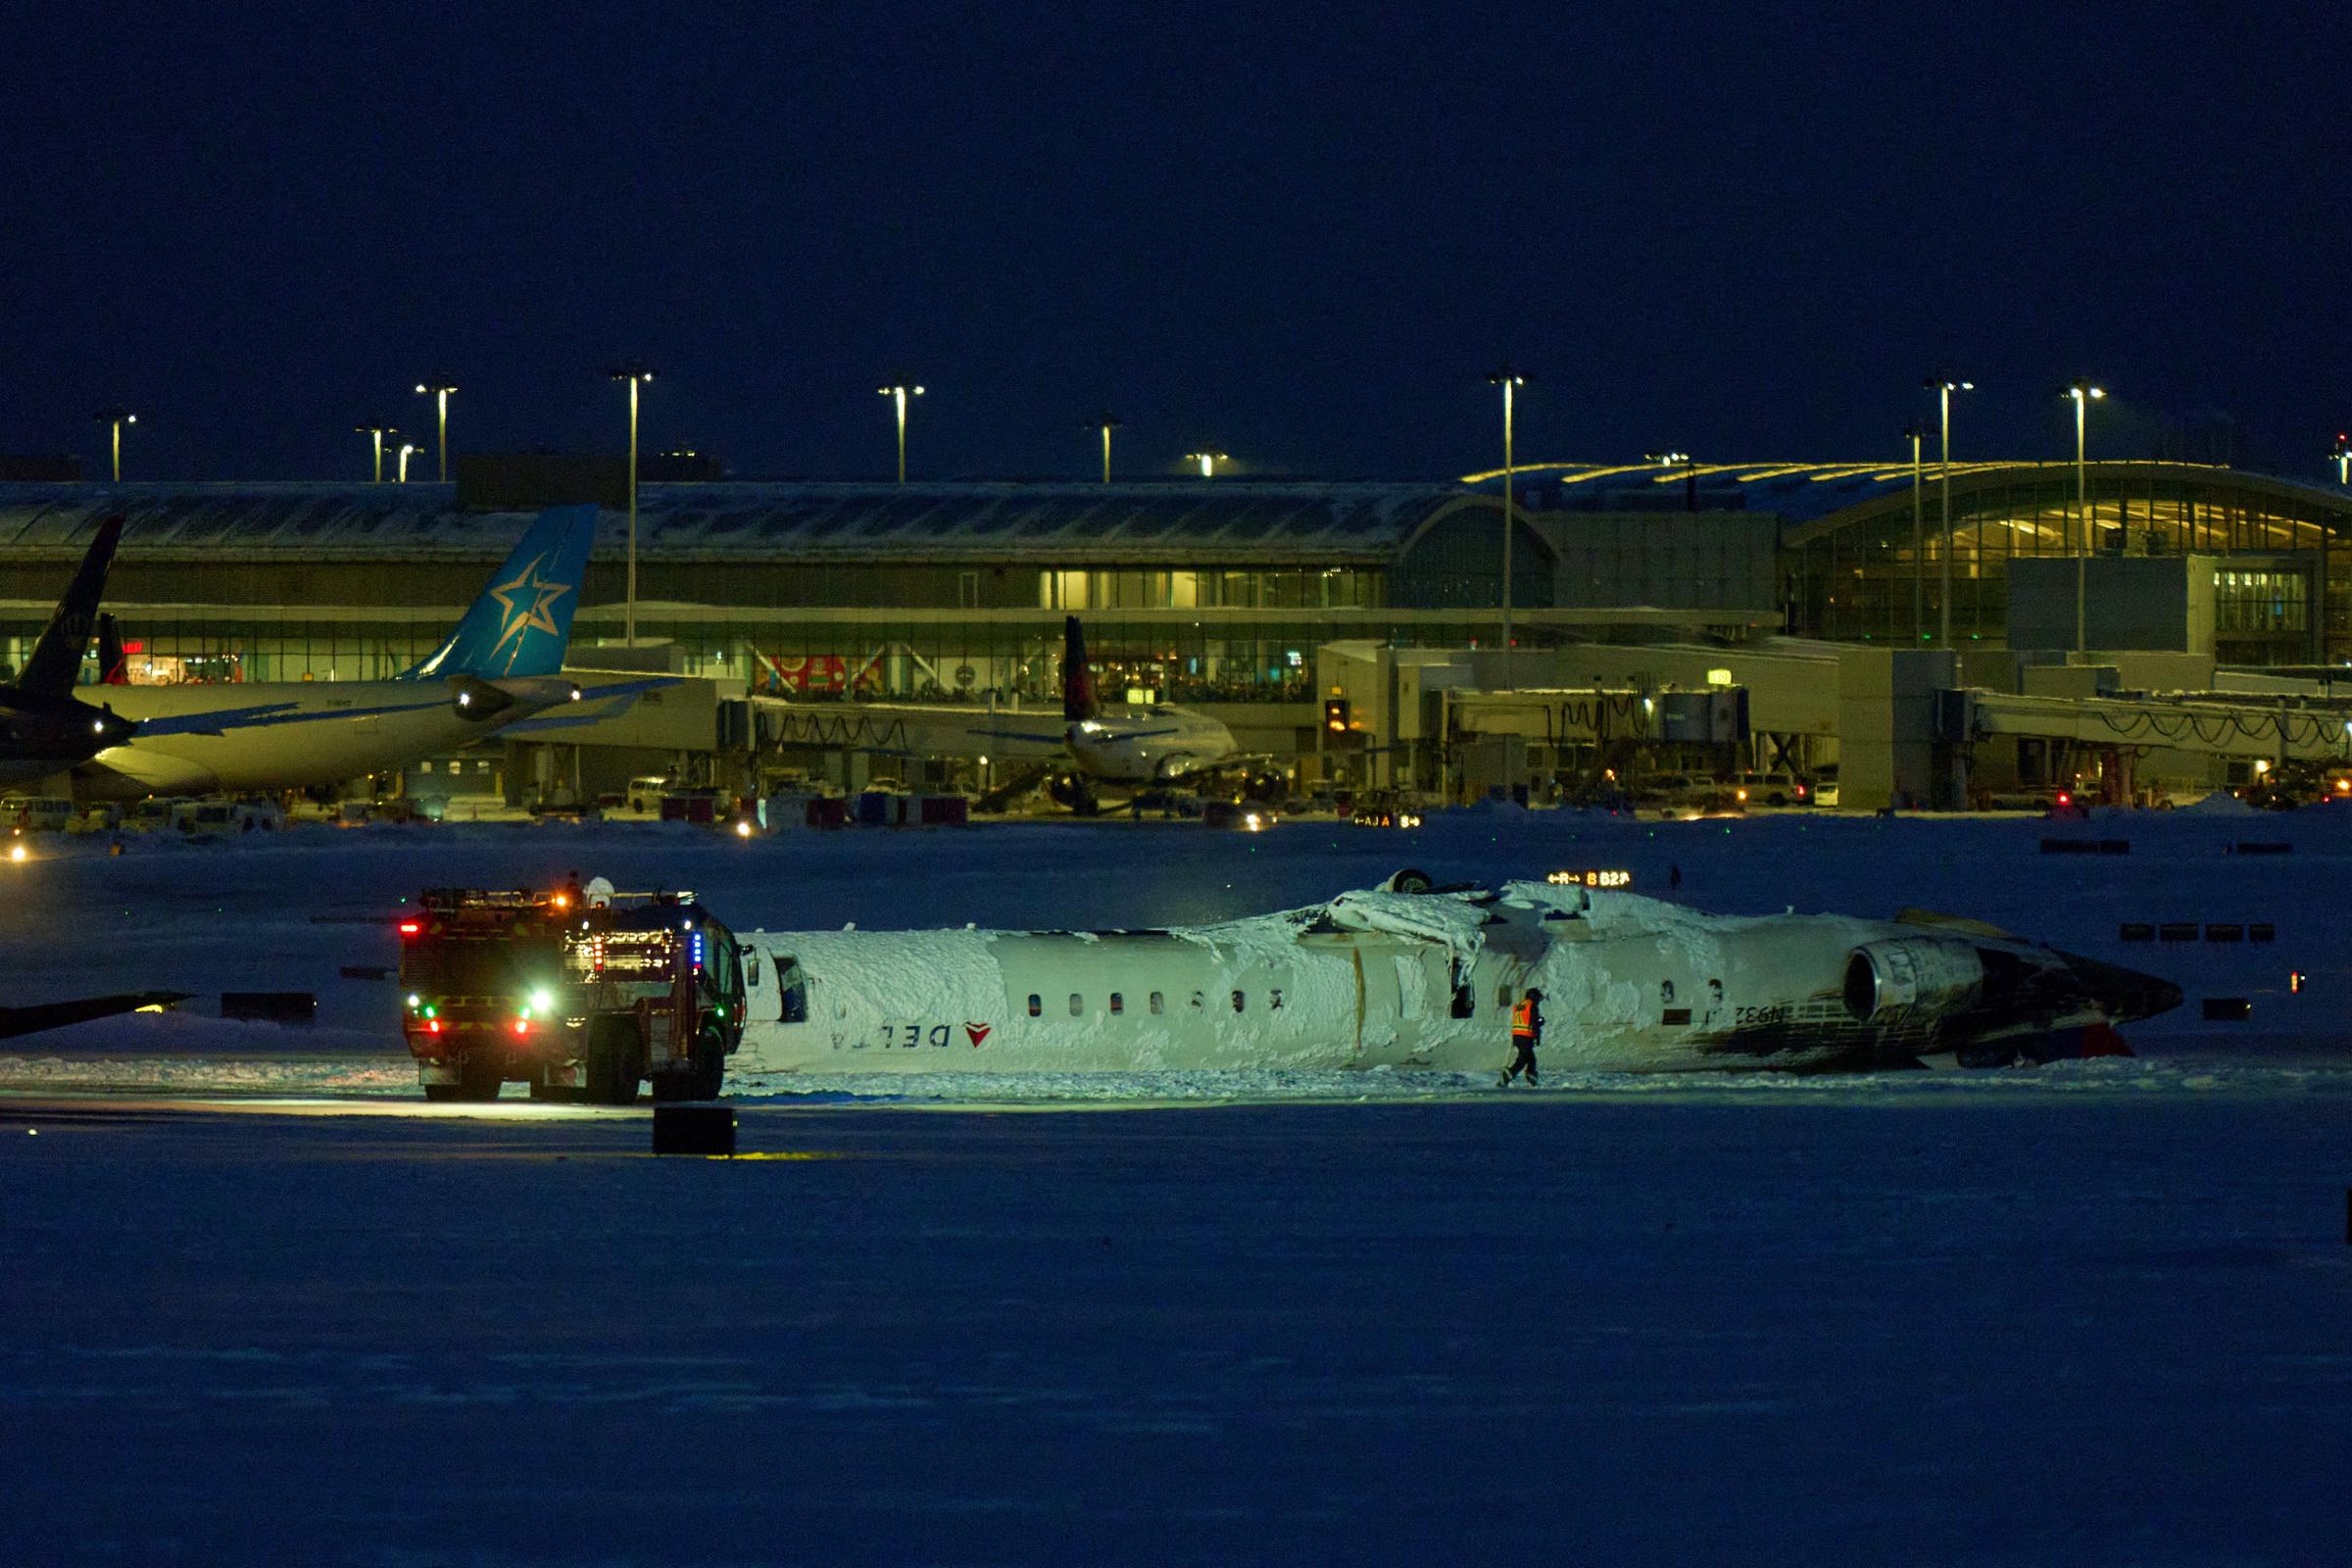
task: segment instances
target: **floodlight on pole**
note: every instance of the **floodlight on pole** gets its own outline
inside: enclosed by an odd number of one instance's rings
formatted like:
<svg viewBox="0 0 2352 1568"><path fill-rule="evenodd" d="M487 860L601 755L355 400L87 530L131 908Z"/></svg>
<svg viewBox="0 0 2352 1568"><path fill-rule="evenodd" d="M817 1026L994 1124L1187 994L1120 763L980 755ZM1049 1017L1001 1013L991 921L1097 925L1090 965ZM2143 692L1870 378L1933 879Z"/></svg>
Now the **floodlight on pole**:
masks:
<svg viewBox="0 0 2352 1568"><path fill-rule="evenodd" d="M2328 458L2337 466L2339 485L2352 486L2352 435L2338 432Z"/></svg>
<svg viewBox="0 0 2352 1568"><path fill-rule="evenodd" d="M1940 430L1940 463L1939 467L1940 520L1939 574L1940 590L1938 647L1951 647L1952 552L1950 414L1952 393L1974 389L1974 383L1939 372L1923 380L1923 387L1936 391L1939 403Z"/></svg>
<svg viewBox="0 0 2352 1568"><path fill-rule="evenodd" d="M1512 671L1513 637L1512 614L1512 549L1514 526L1514 416L1516 388L1527 384L1527 378L1506 361L1488 373L1487 382L1501 388L1503 424L1502 527L1500 616L1503 690L1513 690Z"/></svg>
<svg viewBox="0 0 2352 1568"><path fill-rule="evenodd" d="M1695 513L1697 509L1696 484L1696 463L1690 454L1672 450L1663 450L1644 454L1644 460L1666 468L1682 467L1685 474L1686 511Z"/></svg>
<svg viewBox="0 0 2352 1568"><path fill-rule="evenodd" d="M382 480L383 461L386 437L399 435L397 428L384 421L371 421L353 426L354 432L368 435L371 441L371 482L379 484Z"/></svg>
<svg viewBox="0 0 2352 1568"><path fill-rule="evenodd" d="M2090 520L2087 509L2085 449L2087 404L2106 397L2105 389L2079 378L2061 394L2074 404L2076 443L2078 550L2076 557L2076 648L2078 652L2085 651L2085 559L2088 553Z"/></svg>
<svg viewBox="0 0 2352 1568"><path fill-rule="evenodd" d="M404 442L397 450L397 478L399 483L404 484L408 482L408 469L411 457L423 449L414 443Z"/></svg>
<svg viewBox="0 0 2352 1568"><path fill-rule="evenodd" d="M1200 476L1205 479L1214 478L1214 467L1217 463L1230 461L1229 455L1208 446L1204 446L1200 450L1186 455L1185 462L1197 464Z"/></svg>
<svg viewBox="0 0 2352 1568"><path fill-rule="evenodd" d="M108 424L111 428L111 470L113 482L120 483L122 475L122 429L126 424L135 424L137 416L122 406L112 406L97 413L94 417L100 422Z"/></svg>
<svg viewBox="0 0 2352 1568"><path fill-rule="evenodd" d="M897 482L903 485L906 478L906 449L909 398L925 395L925 386L912 383L910 375L902 369L890 382L877 389L879 394L894 399L897 438Z"/></svg>
<svg viewBox="0 0 2352 1568"><path fill-rule="evenodd" d="M1090 429L1099 429L1101 434L1102 483L1107 485L1111 481L1111 432L1123 424L1116 415L1105 409L1087 421L1083 427Z"/></svg>
<svg viewBox="0 0 2352 1568"><path fill-rule="evenodd" d="M415 390L417 395L434 395L436 402L438 447L438 476L440 481L446 483L449 477L448 463L448 399L460 389L447 375L437 375L417 384Z"/></svg>
<svg viewBox="0 0 2352 1568"><path fill-rule="evenodd" d="M654 378L656 371L640 361L632 360L608 372L608 378L628 383L629 436L627 470L627 543L624 628L624 645L631 648L635 647L635 614L637 570L638 460L640 396L641 386Z"/></svg>

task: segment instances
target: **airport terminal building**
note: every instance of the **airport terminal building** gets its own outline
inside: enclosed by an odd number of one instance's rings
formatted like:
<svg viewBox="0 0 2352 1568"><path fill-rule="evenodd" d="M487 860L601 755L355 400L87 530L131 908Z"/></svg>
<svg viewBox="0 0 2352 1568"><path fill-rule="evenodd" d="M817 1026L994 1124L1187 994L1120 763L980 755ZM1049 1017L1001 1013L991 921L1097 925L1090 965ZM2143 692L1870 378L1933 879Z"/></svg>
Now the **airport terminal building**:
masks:
<svg viewBox="0 0 2352 1568"><path fill-rule="evenodd" d="M1490 474L1457 484L1334 482L952 483L692 482L643 484L638 500L636 633L666 668L733 690L794 699L1039 705L1056 700L1062 617L1082 613L1105 693L1176 701L1217 712L1252 749L1315 751L1324 649L1494 650L1504 570L1500 483ZM2188 463L2097 462L2078 474L2074 464L1892 465L1544 465L1515 470L1517 514L1509 548L1515 644L1535 657L1520 683L1680 667L1663 650L1757 651L1769 640L2089 663L2113 650L2176 654L2215 666L2310 666L2352 662L2352 491ZM137 680L380 679L434 647L543 504L593 499L605 508L596 560L580 592L572 662L581 667L645 667L646 649L624 653L629 519L618 460L463 459L458 484L0 484L0 663L19 663L100 518L127 519L109 593Z"/></svg>

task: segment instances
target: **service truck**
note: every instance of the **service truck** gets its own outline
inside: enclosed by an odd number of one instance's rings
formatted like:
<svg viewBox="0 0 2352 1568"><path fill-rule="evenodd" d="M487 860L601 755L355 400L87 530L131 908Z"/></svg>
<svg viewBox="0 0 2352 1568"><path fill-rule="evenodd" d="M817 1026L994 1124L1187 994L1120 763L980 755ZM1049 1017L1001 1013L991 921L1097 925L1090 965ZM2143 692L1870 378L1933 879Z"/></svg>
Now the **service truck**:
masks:
<svg viewBox="0 0 2352 1568"><path fill-rule="evenodd" d="M428 1101L494 1100L508 1081L525 1082L534 1098L628 1104L648 1079L657 1100L710 1100L721 1092L726 1058L739 1049L743 1025L743 960L736 939L691 893L628 894L590 904L575 891L435 889L399 920L404 1034Z"/></svg>

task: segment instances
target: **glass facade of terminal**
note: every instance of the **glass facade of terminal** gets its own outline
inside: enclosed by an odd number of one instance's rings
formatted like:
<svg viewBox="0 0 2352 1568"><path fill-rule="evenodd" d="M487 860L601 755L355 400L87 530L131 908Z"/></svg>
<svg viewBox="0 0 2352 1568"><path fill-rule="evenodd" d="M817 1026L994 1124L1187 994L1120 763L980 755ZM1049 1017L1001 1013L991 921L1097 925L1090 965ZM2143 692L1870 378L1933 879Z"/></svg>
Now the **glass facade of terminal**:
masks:
<svg viewBox="0 0 2352 1568"><path fill-rule="evenodd" d="M2020 472L2013 482L1954 486L1949 567L1953 641L1998 643L2007 635L2009 563L2024 558L2069 559L2086 536L2094 552L2111 556L2238 555L2300 558L2301 566L2266 561L2258 571L2218 570L2214 579L2215 655L2227 663L2284 663L2352 658L2352 550L2328 537L2328 524L2344 527L2351 507L2229 481L2223 474L2103 473L2092 467L2086 509L2077 509L2073 472L2061 467ZM1796 536L1783 556L1791 626L1803 634L1827 639L1932 643L1940 623L1943 575L1938 493L1931 470L1922 492L1918 535L1907 497L1843 526Z"/></svg>

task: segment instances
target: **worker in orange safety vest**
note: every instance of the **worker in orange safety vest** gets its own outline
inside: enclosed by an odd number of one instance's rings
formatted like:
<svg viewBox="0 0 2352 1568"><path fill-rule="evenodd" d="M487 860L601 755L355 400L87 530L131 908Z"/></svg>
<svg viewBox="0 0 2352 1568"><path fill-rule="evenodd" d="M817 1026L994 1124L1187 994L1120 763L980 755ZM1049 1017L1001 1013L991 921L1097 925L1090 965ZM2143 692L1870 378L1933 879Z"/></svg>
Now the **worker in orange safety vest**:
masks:
<svg viewBox="0 0 2352 1568"><path fill-rule="evenodd" d="M1512 1010L1511 1041L1514 1056L1498 1079L1497 1088L1506 1088L1523 1070L1530 1088L1536 1087L1538 1082L1537 1049L1542 1040L1543 1022L1540 1004L1543 1000L1541 990L1530 987Z"/></svg>

